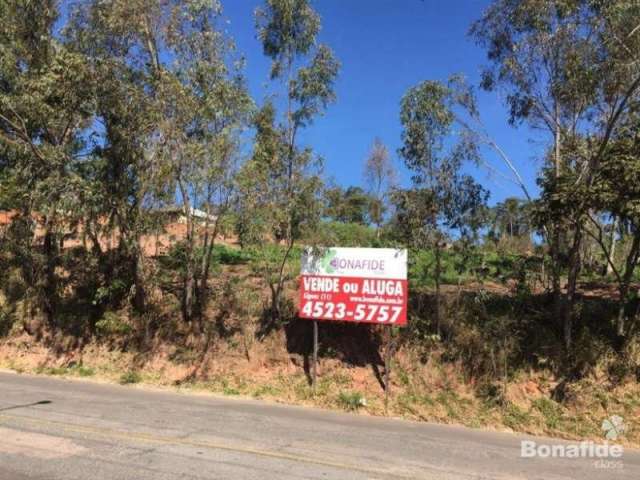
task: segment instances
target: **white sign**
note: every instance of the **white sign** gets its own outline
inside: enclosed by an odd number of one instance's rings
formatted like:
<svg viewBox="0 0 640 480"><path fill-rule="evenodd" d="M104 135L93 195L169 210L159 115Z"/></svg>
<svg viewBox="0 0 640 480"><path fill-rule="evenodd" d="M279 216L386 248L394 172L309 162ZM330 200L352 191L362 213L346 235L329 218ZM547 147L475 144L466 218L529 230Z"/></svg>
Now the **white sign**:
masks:
<svg viewBox="0 0 640 480"><path fill-rule="evenodd" d="M407 280L407 250L403 249L373 248L327 248L314 253L310 248L303 253L301 275L316 275L367 278L374 277L403 280Z"/></svg>

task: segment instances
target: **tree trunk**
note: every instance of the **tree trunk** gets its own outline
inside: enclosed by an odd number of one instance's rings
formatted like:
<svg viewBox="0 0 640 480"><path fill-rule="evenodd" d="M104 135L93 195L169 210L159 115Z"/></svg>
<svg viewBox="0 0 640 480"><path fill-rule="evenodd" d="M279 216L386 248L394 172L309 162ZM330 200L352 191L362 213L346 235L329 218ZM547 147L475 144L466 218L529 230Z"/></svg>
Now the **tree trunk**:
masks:
<svg viewBox="0 0 640 480"><path fill-rule="evenodd" d="M624 337L625 333L626 302L626 300L629 290L629 286L627 282L623 282L619 289L619 300L617 317L616 326L616 333L618 337Z"/></svg>
<svg viewBox="0 0 640 480"><path fill-rule="evenodd" d="M441 317L440 306L441 290L440 286L441 274L441 250L440 241L436 239L436 245L435 252L436 258L435 281L436 286L435 303L435 307L434 311L436 324L436 332L439 338L441 335Z"/></svg>
<svg viewBox="0 0 640 480"><path fill-rule="evenodd" d="M634 236L630 251L627 257L624 274L619 289L619 300L617 320L617 335L621 338L626 335L626 315L628 296L634 271L637 264L640 253L640 233L636 233Z"/></svg>
<svg viewBox="0 0 640 480"><path fill-rule="evenodd" d="M553 227L553 239L550 243L552 262L552 281L554 312L557 319L562 315L562 301L561 278L562 266L560 260L561 245L563 237L560 225L558 222ZM554 165L555 179L558 180L561 173L561 140L560 117L559 105L556 100L555 106L554 129L553 133L554 137Z"/></svg>
<svg viewBox="0 0 640 480"><path fill-rule="evenodd" d="M44 312L49 326L55 326L55 316L57 304L57 279L55 270L57 261L57 244L55 240L55 235L48 226L43 241L43 247L45 259L45 282L43 291L44 295Z"/></svg>
<svg viewBox="0 0 640 480"><path fill-rule="evenodd" d="M568 355L572 349L572 342L573 320L577 283L581 267L581 256L582 230L581 225L577 223L574 235L573 244L569 256L568 282L567 285L567 296L565 304L563 323L565 349Z"/></svg>
<svg viewBox="0 0 640 480"><path fill-rule="evenodd" d="M555 105L554 132L554 156L555 178L558 179L561 173L561 138L560 115L559 106L557 101Z"/></svg>
<svg viewBox="0 0 640 480"><path fill-rule="evenodd" d="M212 232L209 233L210 226L209 219L211 212L209 207L207 207L207 215L208 215L205 226L205 233L203 245L203 249L204 251L201 264L200 284L196 292L199 311L200 315L206 306L206 299L208 288L208 283L210 272L212 255L220 225L220 220L223 214L226 213L226 205L225 208L220 208L216 217Z"/></svg>
<svg viewBox="0 0 640 480"><path fill-rule="evenodd" d="M144 267L144 255L139 244L139 240L136 240L136 244L134 248L134 255L135 259L134 268L134 286L135 290L133 302L135 310L139 313L144 313L146 309L146 293Z"/></svg>
<svg viewBox="0 0 640 480"><path fill-rule="evenodd" d="M294 242L292 234L292 228L289 223L288 230L288 243L287 248L280 264L276 286L271 286L272 294L272 319L274 322L280 319L281 315L280 307L281 297L284 290L286 263L294 246Z"/></svg>
<svg viewBox="0 0 640 480"><path fill-rule="evenodd" d="M550 271L552 288L553 302L553 306L555 318L560 318L562 311L562 290L561 281L562 267L560 255L561 245L561 237L558 225L554 225L550 245L551 267Z"/></svg>
<svg viewBox="0 0 640 480"><path fill-rule="evenodd" d="M611 237L611 245L609 253L609 261L607 261L606 270L606 274L609 275L613 274L613 267L615 259L615 253L617 241L616 233L618 225L618 219L614 217L614 221L612 226Z"/></svg>
<svg viewBox="0 0 640 480"><path fill-rule="evenodd" d="M271 303L271 318L273 325L280 319L281 312L280 311L280 292L281 292L279 284L277 285L271 285L271 292L272 296Z"/></svg>
<svg viewBox="0 0 640 480"><path fill-rule="evenodd" d="M181 177L179 169L177 172L177 182L182 199L187 230L186 235L186 254L185 271L183 281L182 304L183 321L186 323L191 323L193 316L193 306L194 290L196 285L195 272L195 259L194 257L197 232L196 231L194 213L192 208L188 190Z"/></svg>
<svg viewBox="0 0 640 480"><path fill-rule="evenodd" d="M183 316L183 321L187 323L191 322L193 315L193 302L194 280L193 270L191 266L191 263L188 259L186 266L185 277L183 283L182 308Z"/></svg>

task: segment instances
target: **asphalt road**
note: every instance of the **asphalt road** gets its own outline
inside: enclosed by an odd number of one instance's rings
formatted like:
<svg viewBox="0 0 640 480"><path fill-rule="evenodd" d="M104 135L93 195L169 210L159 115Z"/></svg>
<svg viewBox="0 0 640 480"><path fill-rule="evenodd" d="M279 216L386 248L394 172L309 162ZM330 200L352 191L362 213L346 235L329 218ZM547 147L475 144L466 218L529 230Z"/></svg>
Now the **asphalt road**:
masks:
<svg viewBox="0 0 640 480"><path fill-rule="evenodd" d="M263 402L154 391L68 380L0 373L0 480L71 480L258 479L262 480L313 479L334 480L413 479L635 479L640 479L640 452L626 449L622 460L611 468L596 468L593 459L520 458L520 440L529 437L444 426L329 412L313 409L282 406ZM554 440L536 438L539 443L560 443Z"/></svg>

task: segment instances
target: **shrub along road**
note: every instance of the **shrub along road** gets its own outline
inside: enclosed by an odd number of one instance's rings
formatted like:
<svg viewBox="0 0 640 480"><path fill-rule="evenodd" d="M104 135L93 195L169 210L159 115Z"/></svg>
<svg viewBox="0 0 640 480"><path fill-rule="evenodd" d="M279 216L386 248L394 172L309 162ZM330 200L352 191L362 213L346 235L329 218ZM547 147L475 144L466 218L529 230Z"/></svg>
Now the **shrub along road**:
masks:
<svg viewBox="0 0 640 480"><path fill-rule="evenodd" d="M157 391L68 380L0 373L0 476L1 480L134 479L279 479L309 478L318 479L518 479L635 479L640 478L640 452L628 450L624 453L622 469L610 470L595 468L593 459L520 459L520 441L523 436L330 412L313 409L275 405L263 402ZM535 439L541 443L562 443L555 440Z"/></svg>

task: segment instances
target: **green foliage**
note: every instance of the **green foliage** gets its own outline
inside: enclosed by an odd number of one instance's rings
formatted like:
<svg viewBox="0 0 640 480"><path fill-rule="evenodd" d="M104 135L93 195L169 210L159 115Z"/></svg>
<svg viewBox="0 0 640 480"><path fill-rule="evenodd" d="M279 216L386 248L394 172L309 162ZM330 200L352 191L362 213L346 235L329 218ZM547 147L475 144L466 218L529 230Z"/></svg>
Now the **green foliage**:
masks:
<svg viewBox="0 0 640 480"><path fill-rule="evenodd" d="M503 421L505 425L515 430L521 430L525 427L530 424L532 420L530 415L528 412L524 411L516 405L510 402L505 408L503 412Z"/></svg>
<svg viewBox="0 0 640 480"><path fill-rule="evenodd" d="M367 406L366 400L364 396L359 392L344 392L340 392L337 398L338 404L344 409L348 411L356 411L362 408Z"/></svg>
<svg viewBox="0 0 640 480"><path fill-rule="evenodd" d="M408 90L402 99L400 119L403 126L402 139L403 145L399 152L406 161L409 168L416 172L416 180L420 183L432 184L439 165L441 152L445 148L444 139L448 134L454 120L453 112L450 106L450 92L446 86L438 82L432 81L426 81Z"/></svg>
<svg viewBox="0 0 640 480"><path fill-rule="evenodd" d="M90 377L95 375L95 370L89 367L86 367L82 365L79 365L75 370L80 377Z"/></svg>
<svg viewBox="0 0 640 480"><path fill-rule="evenodd" d="M125 337L131 333L133 329L130 324L122 320L122 319L117 313L108 311L104 313L102 318L96 322L95 327L97 335L103 337L120 336Z"/></svg>
<svg viewBox="0 0 640 480"><path fill-rule="evenodd" d="M539 258L514 254L500 253L491 250L487 251L482 247L477 248L466 246L461 247L456 243L440 253L441 284L456 285L473 281L493 281L505 284L510 280L520 281L527 285L531 282L527 275L537 275L535 268L539 268ZM414 249L410 252L408 278L413 288L430 287L435 286L434 268L436 261L436 252L432 249ZM524 273L525 278L521 278Z"/></svg>
<svg viewBox="0 0 640 480"><path fill-rule="evenodd" d="M557 127L551 123L545 123L546 112L556 111L562 122L570 122L587 113L585 108L594 98L598 79L603 72L598 72L596 52L598 35L590 36L597 23L596 17L602 13L589 2L575 2L560 0L537 4L526 2L511 2L507 0L497 0L472 27L471 33L481 45L485 47L491 64L483 76L483 87L491 90L503 84L508 88L507 104L510 110L510 121L515 124L525 119L552 130ZM549 61L551 52L557 52L555 61ZM572 128L564 123L560 128Z"/></svg>
<svg viewBox="0 0 640 480"><path fill-rule="evenodd" d="M1 195L3 203L18 206L28 220L33 210L43 217L45 228L42 251L36 254L24 237L14 244L28 260L26 268L35 267L35 272L44 272L40 278L32 279L25 269L25 280L32 290L32 299L46 315L49 323L54 325L61 292L60 284L58 246L62 238L61 223L68 222L72 224L79 219L86 183L79 173L81 158L86 152L86 140L92 133L92 116L96 107L95 90L97 79L86 57L58 39L55 32L59 5L55 2L11 2L3 2L3 25L0 30L0 165L3 169Z"/></svg>
<svg viewBox="0 0 640 480"><path fill-rule="evenodd" d="M65 367L53 367L41 366L36 369L36 373L39 374L49 375L56 376L62 376L67 374L69 370Z"/></svg>
<svg viewBox="0 0 640 480"><path fill-rule="evenodd" d="M239 390L233 387L227 386L229 385L224 385L222 391L224 395L232 396L236 396L240 394Z"/></svg>
<svg viewBox="0 0 640 480"><path fill-rule="evenodd" d="M329 222L323 222L320 227L320 232L318 235L319 243L326 245L339 245L343 247L379 247L381 243L377 237L375 230L368 226L357 223Z"/></svg>
<svg viewBox="0 0 640 480"><path fill-rule="evenodd" d="M557 429L562 418L562 407L551 399L542 397L533 401L532 404L533 408L540 412L543 417L546 427L552 430Z"/></svg>
<svg viewBox="0 0 640 480"><path fill-rule="evenodd" d="M84 377L90 377L95 375L95 370L89 367L84 366L81 364L77 364L67 367L52 367L42 366L37 368L36 373L41 374L47 375L62 376L68 375Z"/></svg>
<svg viewBox="0 0 640 480"><path fill-rule="evenodd" d="M282 262L286 247L281 245L268 244L259 249L255 247L248 250L247 254L250 258L250 267L255 274L261 276L266 279L267 283L277 283L280 275L278 269ZM286 279L293 279L299 273L300 267L300 261L302 254L302 248L298 246L292 248L285 262Z"/></svg>
<svg viewBox="0 0 640 480"><path fill-rule="evenodd" d="M119 383L122 385L126 385L139 383L143 380L141 376L137 371L131 370L124 373L120 376Z"/></svg>
<svg viewBox="0 0 640 480"><path fill-rule="evenodd" d="M219 265L239 265L248 263L252 259L250 250L241 250L236 248L232 248L225 245L216 245L213 250L212 257L212 263Z"/></svg>
<svg viewBox="0 0 640 480"><path fill-rule="evenodd" d="M275 397L281 393L281 389L277 386L273 385L262 385L256 389L252 394L253 398Z"/></svg>
<svg viewBox="0 0 640 480"><path fill-rule="evenodd" d="M296 56L307 55L315 43L316 37L320 29L320 17L313 9L308 0L266 0L264 7L256 9L256 24L258 36L262 43L265 55L273 59L272 78L279 76L283 68Z"/></svg>
<svg viewBox="0 0 640 480"><path fill-rule="evenodd" d="M5 306L0 303L0 338L8 335L12 328L16 320L13 314L7 306Z"/></svg>
<svg viewBox="0 0 640 480"><path fill-rule="evenodd" d="M546 155L547 165L538 178L542 193L534 205L536 223L546 235L551 257L552 288L555 296L556 315L563 315L565 350L570 355L574 330L575 302L578 279L583 266L581 254L587 239L597 242L608 264L615 239L605 240L603 224L594 212L628 218L629 199L635 195L624 187L637 184L632 151L622 145L637 134L637 102L640 91L640 75L637 70L630 72L627 65L640 61L640 40L636 34L640 11L636 3L624 0L605 2L578 2L559 0L539 3L496 0L472 28L472 34L486 50L490 64L483 76L482 86L488 90L505 89L511 124L527 122L546 131L553 138ZM621 298L625 298L640 249L640 237L633 235L638 239L624 270L615 272ZM628 306L621 302L616 328L620 338L628 337ZM567 275L566 305L561 308L561 277L565 270ZM614 112L603 118L598 113L603 111Z"/></svg>
<svg viewBox="0 0 640 480"><path fill-rule="evenodd" d="M272 80L280 80L287 101L282 123L278 124L275 105L269 100L253 117L256 135L252 158L243 166L238 186L241 193L237 208L238 232L241 244L253 246L261 250L258 270L271 290L271 316L273 322L282 316L284 284L291 274L287 267L290 262L290 256L297 241L309 237L316 231L321 215L320 196L322 181L318 171L322 161L308 148L301 148L297 142L297 133L312 124L315 117L323 113L329 104L335 101L334 85L339 69L339 64L328 47L316 44L315 40L320 28L320 19L307 0L266 0L264 7L256 9L256 27L266 55L272 59ZM267 246L274 241L285 243L280 258L276 258L278 251Z"/></svg>
<svg viewBox="0 0 640 480"><path fill-rule="evenodd" d="M533 228L531 216L531 206L526 202L517 198L508 198L491 208L490 216L491 218L491 229L488 234L491 239L497 241L506 238L512 239L516 237L530 236L532 232Z"/></svg>
<svg viewBox="0 0 640 480"><path fill-rule="evenodd" d="M103 286L98 287L94 296L93 303L94 305L103 304L107 304L112 303L113 299L123 298L122 297L126 291L127 285L124 280L116 278L110 284Z"/></svg>
<svg viewBox="0 0 640 480"><path fill-rule="evenodd" d="M352 186L344 190L339 187L335 187L328 190L325 194L327 201L326 213L328 217L338 222L347 223L355 223L363 225L367 224L370 217L370 210L373 200L370 196L366 194L362 188Z"/></svg>
<svg viewBox="0 0 640 480"><path fill-rule="evenodd" d="M433 273L434 266L436 261L434 250L413 250L409 267L409 279L413 287L435 286L435 279ZM441 277L440 279L443 284L455 284L470 278L470 273L473 266L467 263L465 272L459 272L456 268L456 262L460 257L453 252L442 252L441 265Z"/></svg>
<svg viewBox="0 0 640 480"><path fill-rule="evenodd" d="M399 153L412 173L413 189L395 192L395 202L398 210L397 223L407 225L403 231L405 238L411 238L415 246L438 245L444 237L441 227L460 232L460 236L474 240L485 221L487 212L486 203L490 193L461 169L466 162L479 163L479 148L476 138L467 132L459 139L454 136L453 126L456 119L456 107L462 106L474 115L475 109L472 93L459 77L454 76L445 84L434 81L426 81L408 90L401 102L402 146Z"/></svg>

